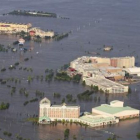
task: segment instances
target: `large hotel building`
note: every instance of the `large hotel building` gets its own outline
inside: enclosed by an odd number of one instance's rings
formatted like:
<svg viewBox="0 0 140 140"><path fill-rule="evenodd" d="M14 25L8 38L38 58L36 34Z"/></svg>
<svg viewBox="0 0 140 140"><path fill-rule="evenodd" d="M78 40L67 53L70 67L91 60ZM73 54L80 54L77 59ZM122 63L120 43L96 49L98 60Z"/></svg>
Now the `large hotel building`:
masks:
<svg viewBox="0 0 140 140"><path fill-rule="evenodd" d="M51 105L51 101L49 99L45 98L40 101L39 114L39 123L45 123L50 121L59 120L64 120L62 119L70 121L71 120L75 121L79 118L80 114L80 106L69 106L65 104L61 105Z"/></svg>

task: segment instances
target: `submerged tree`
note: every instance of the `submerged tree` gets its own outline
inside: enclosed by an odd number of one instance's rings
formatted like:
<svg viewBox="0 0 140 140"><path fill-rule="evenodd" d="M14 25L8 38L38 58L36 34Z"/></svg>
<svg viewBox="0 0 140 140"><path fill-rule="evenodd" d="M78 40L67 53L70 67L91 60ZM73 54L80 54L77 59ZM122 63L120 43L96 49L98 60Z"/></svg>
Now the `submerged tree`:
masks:
<svg viewBox="0 0 140 140"><path fill-rule="evenodd" d="M64 132L64 140L67 140L68 139L70 130L68 129L67 128Z"/></svg>
<svg viewBox="0 0 140 140"><path fill-rule="evenodd" d="M138 139L140 139L140 132L138 132L136 136L137 136Z"/></svg>

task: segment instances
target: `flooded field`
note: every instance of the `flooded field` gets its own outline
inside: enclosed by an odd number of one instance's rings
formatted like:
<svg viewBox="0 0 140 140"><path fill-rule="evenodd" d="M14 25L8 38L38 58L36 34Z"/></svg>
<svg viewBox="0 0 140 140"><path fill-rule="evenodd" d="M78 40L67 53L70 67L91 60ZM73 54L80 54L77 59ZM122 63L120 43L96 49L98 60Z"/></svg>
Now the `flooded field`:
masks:
<svg viewBox="0 0 140 140"><path fill-rule="evenodd" d="M45 78L45 68L52 69L55 71L65 64L67 64L78 57L85 55L90 55L94 56L95 52L100 54L99 56L111 57L116 56L135 56L138 66L140 63L140 18L138 13L140 12L140 2L137 0L121 0L117 1L113 0L76 0L78 1L70 0L44 0L40 1L34 0L30 2L26 0L8 0L6 1L2 1L0 5L0 21L6 21L22 23L32 23L34 27L39 27L44 30L51 29L59 33L72 32L69 37L59 41L44 41L41 43L36 43L31 41L24 44L25 48L33 50L25 53L21 52L17 45L16 47L18 51L14 53L9 50L8 53L4 52L0 52L0 69L6 67L6 72L0 72L0 79L10 78L12 77L21 79L21 83L17 83L10 81L3 85L0 85L0 102L6 102L10 103L10 108L4 111L0 111L0 137L7 140L16 139L14 135L19 134L25 138L29 138L32 140L57 140L58 138L63 139L63 133L66 128L70 128L70 139L73 140L72 136L76 135L79 140L106 140L113 133L120 137L119 140L137 140L136 133L140 131L140 123L139 119L135 119L123 121L116 125L92 129L93 128L87 128L73 124L69 125L57 124L57 126L41 125L34 125L31 123L26 121L27 118L34 115L38 115L39 101L27 104L26 106L23 105L25 101L36 98L35 91L38 90L44 92L46 97L50 99L52 103L61 104L61 100L68 94L72 94L76 98L77 93L81 93L89 88L73 82L56 81L46 82L43 78L43 81L35 79L30 84L27 82L28 76L32 76L43 75ZM140 83L130 85L132 89L132 93L128 95L124 94L114 94L109 96L109 101L116 99L119 99L125 102L125 104L135 108L140 109ZM10 16L12 15L2 16L3 13L7 13L16 9L27 10L38 10L55 13L61 16L70 18L71 19L48 18L40 17ZM92 97L100 97L102 101L98 102L91 101L87 102L81 102L77 100L76 104L81 105L81 111L91 111L92 107L100 105L101 103L105 103L105 94L96 93ZM4 35L0 35L0 44L4 44L6 46L17 40L16 36ZM29 94L27 98L19 93L19 89L25 87ZM113 46L113 50L110 52L103 52L103 45ZM61 93L61 99L53 99L53 92L57 92ZM9 70L9 66L14 64L20 61L20 65L15 69ZM19 70L20 67L26 68L24 67L33 68L33 73L25 70ZM13 134L10 138L3 135L3 131L8 131ZM11 88L6 87L8 85L16 87L16 92L11 95ZM30 59L28 61L24 61L25 57Z"/></svg>

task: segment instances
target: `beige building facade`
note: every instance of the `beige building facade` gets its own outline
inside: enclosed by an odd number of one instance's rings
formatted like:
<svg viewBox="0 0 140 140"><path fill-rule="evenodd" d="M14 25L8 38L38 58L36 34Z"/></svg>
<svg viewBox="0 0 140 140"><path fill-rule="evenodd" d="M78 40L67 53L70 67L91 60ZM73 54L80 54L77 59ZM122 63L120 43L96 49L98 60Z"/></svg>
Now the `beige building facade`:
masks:
<svg viewBox="0 0 140 140"><path fill-rule="evenodd" d="M61 105L51 105L51 103L49 99L45 98L40 101L39 110L39 118L46 117L47 117L51 120L49 121L61 120L65 120L69 121L71 120L75 121L79 118L80 114L80 107L78 106L69 106L65 104ZM42 120L40 119L39 123L42 123L46 121L47 120Z"/></svg>
<svg viewBox="0 0 140 140"><path fill-rule="evenodd" d="M29 31L29 32L34 31L36 36L39 35L37 36L43 37L47 36L48 37L52 37L56 34L52 31L44 31L38 28L34 27L35 28L31 28Z"/></svg>
<svg viewBox="0 0 140 140"><path fill-rule="evenodd" d="M84 82L85 80L86 85L91 86L98 86L99 90L102 90L107 93L128 93L128 86L125 86L120 84L107 79L102 76L95 76L93 77L88 78L84 77L83 78Z"/></svg>
<svg viewBox="0 0 140 140"><path fill-rule="evenodd" d="M14 33L24 31L24 32L28 32L28 29L32 27L32 24L31 23L25 24L12 23L4 22L0 22L0 32L3 33Z"/></svg>

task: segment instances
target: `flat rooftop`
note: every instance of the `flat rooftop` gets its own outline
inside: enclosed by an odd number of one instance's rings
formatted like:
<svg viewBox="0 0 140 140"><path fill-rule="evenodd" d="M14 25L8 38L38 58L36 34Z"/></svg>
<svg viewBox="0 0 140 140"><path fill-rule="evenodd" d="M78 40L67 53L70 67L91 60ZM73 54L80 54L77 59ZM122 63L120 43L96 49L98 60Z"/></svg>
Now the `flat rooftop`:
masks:
<svg viewBox="0 0 140 140"><path fill-rule="evenodd" d="M66 106L64 107L68 108L79 108L81 106L71 105L51 105L51 107L59 107L57 108L62 107Z"/></svg>
<svg viewBox="0 0 140 140"><path fill-rule="evenodd" d="M107 88L110 88L113 87L111 88L115 87L113 88L119 87L123 88L126 87L120 84L109 80L105 78L97 77L95 78L87 78L86 81L90 81L91 83L99 85Z"/></svg>
<svg viewBox="0 0 140 140"><path fill-rule="evenodd" d="M82 120L85 121L92 123L97 123L107 121L114 120L115 118L110 116L100 115L85 115L79 118L82 122Z"/></svg>
<svg viewBox="0 0 140 140"><path fill-rule="evenodd" d="M113 107L107 104L101 104L103 105L93 108L94 109L110 114L114 114L124 111L129 111L127 110L132 111L137 111L135 110L139 111L136 109L132 108L128 106L124 107Z"/></svg>

